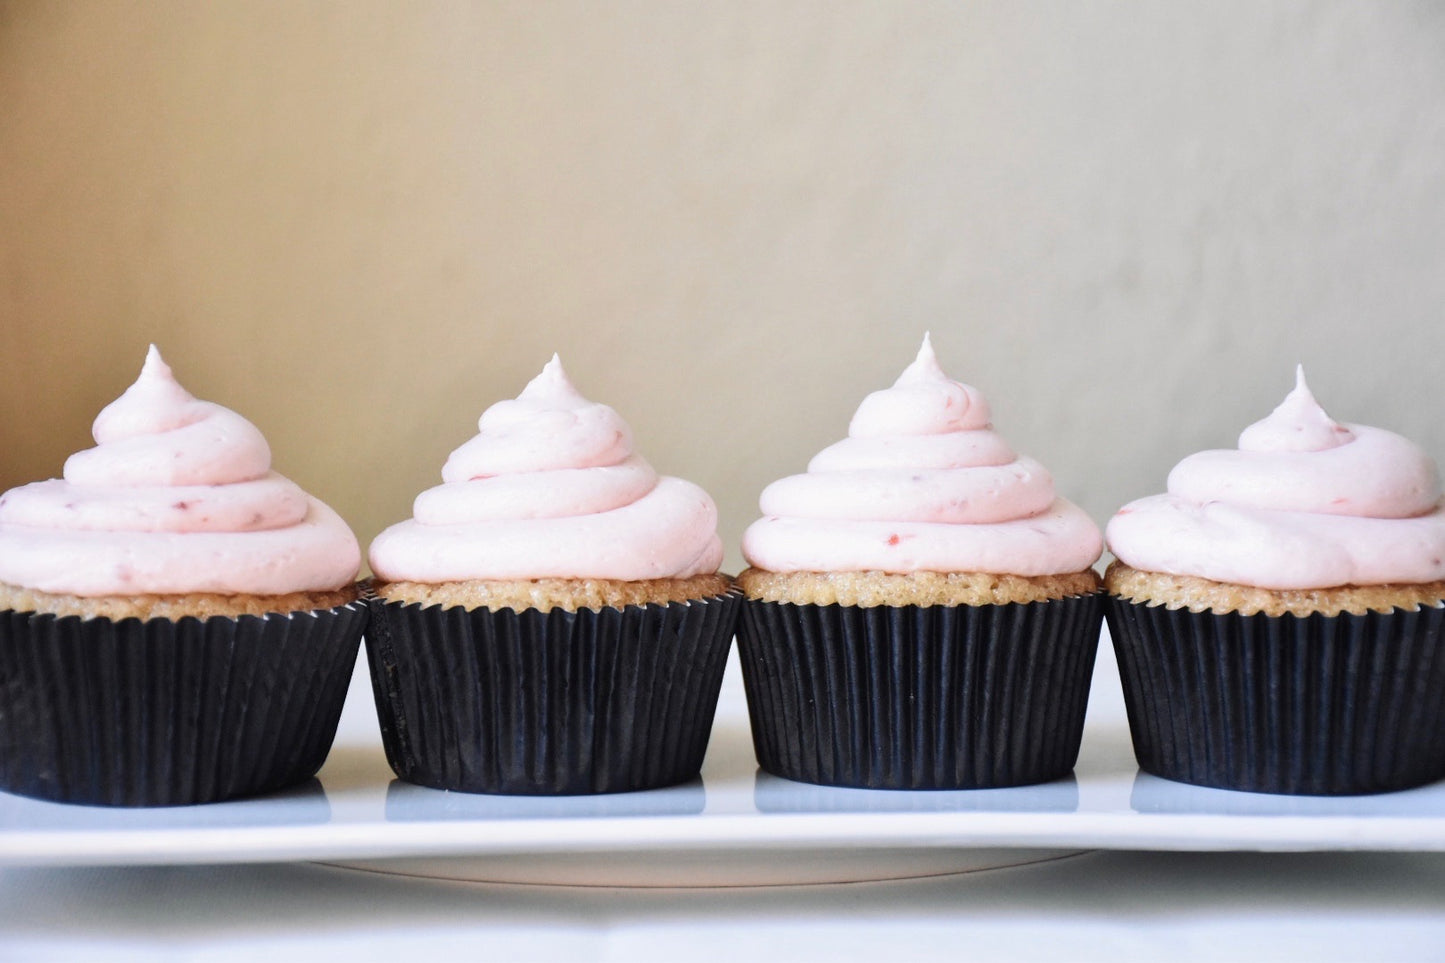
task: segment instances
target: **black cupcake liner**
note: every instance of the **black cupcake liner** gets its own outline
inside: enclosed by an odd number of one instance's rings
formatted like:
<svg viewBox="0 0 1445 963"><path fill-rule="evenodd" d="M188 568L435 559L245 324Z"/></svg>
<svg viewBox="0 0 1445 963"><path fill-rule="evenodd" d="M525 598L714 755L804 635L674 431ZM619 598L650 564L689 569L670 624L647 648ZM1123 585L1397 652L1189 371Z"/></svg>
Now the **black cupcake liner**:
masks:
<svg viewBox="0 0 1445 963"><path fill-rule="evenodd" d="M631 791L679 784L698 776L707 745L741 597L734 593L712 598L641 606L551 612L452 608L371 600L372 620L367 646L384 747L391 768L402 780L434 788L496 794L567 795Z"/></svg>
<svg viewBox="0 0 1445 963"><path fill-rule="evenodd" d="M804 605L748 600L739 625L739 646L757 759L763 770L785 778L824 785L884 789L967 789L1003 787L1047 782L1069 773L1077 759L1102 613L1102 596L1092 594L1048 601L975 606L872 607Z"/></svg>
<svg viewBox="0 0 1445 963"><path fill-rule="evenodd" d="M1369 794L1409 788L1445 778L1445 608L1434 607L1359 615L1271 616L1173 610L1113 597L1106 612L1117 655L1135 753L1142 770L1165 778L1215 788L1299 795Z"/></svg>
<svg viewBox="0 0 1445 963"><path fill-rule="evenodd" d="M62 802L123 806L170 806L217 801L273 791L306 781L320 769L332 744L368 613L359 601L332 609L254 616L166 619L85 619L7 610L0 613L0 790Z"/></svg>

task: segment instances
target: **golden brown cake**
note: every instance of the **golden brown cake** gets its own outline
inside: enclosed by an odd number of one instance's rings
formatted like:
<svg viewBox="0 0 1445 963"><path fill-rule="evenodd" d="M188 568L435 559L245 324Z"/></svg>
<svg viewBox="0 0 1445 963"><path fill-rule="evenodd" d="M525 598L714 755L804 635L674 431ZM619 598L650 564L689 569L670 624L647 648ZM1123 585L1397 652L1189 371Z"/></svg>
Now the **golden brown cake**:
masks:
<svg viewBox="0 0 1445 963"><path fill-rule="evenodd" d="M732 581L727 575L713 573L681 578L635 580L595 579L475 580L432 583L407 581L373 582L372 589L377 598L389 602L416 603L424 606L461 607L471 610L533 609L538 611L619 608L630 605L662 604L723 596L732 588Z"/></svg>
<svg viewBox="0 0 1445 963"><path fill-rule="evenodd" d="M1272 589L1210 580L1202 577L1140 571L1115 560L1106 571L1104 585L1111 594L1135 602L1197 612L1281 615L1288 613L1298 616L1317 614L1331 616L1347 613L1359 615L1369 611L1389 612L1395 609L1413 610L1423 605L1438 605L1445 601L1445 581L1414 584L1350 585L1308 589Z"/></svg>
<svg viewBox="0 0 1445 963"><path fill-rule="evenodd" d="M950 573L928 572L894 573L876 572L771 572L751 567L739 575L738 584L747 599L810 605L886 606L991 605L1059 599L1093 593L1100 588L1100 578L1092 569L1064 575L1023 576L957 572Z"/></svg>
<svg viewBox="0 0 1445 963"><path fill-rule="evenodd" d="M360 594L355 584L331 592L299 592L280 595L235 595L210 593L168 594L147 594L91 597L56 594L0 583L0 608L21 612L119 620L132 617L141 619L197 617L255 615L329 609L355 601Z"/></svg>

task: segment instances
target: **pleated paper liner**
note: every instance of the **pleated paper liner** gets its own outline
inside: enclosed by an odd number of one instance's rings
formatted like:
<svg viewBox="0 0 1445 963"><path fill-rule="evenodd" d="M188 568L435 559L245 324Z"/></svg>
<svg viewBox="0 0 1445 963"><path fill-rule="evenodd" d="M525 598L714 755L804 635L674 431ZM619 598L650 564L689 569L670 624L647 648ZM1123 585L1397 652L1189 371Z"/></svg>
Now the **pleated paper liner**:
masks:
<svg viewBox="0 0 1445 963"><path fill-rule="evenodd" d="M1163 778L1214 788L1301 795L1369 794L1404 789L1445 778L1445 607L1357 615L1268 616L1176 610L1111 597L1107 615L1118 658L1132 738L1140 768Z"/></svg>
<svg viewBox="0 0 1445 963"><path fill-rule="evenodd" d="M367 617L365 604L359 601L332 609L260 616L118 620L0 611L0 790L62 802L123 806L175 806L251 796L292 786L315 776L330 750Z"/></svg>
<svg viewBox="0 0 1445 963"><path fill-rule="evenodd" d="M372 626L367 645L387 761L402 780L434 788L496 794L567 795L632 791L679 784L698 776L707 745L741 597L735 592L716 597L663 604L552 612L451 608L372 600Z"/></svg>
<svg viewBox="0 0 1445 963"><path fill-rule="evenodd" d="M739 629L739 645L757 758L762 769L784 778L823 785L883 789L967 789L1004 787L1046 782L1069 774L1077 758L1102 613L1102 595L1091 595L1046 601L977 606L865 607L746 601Z"/></svg>

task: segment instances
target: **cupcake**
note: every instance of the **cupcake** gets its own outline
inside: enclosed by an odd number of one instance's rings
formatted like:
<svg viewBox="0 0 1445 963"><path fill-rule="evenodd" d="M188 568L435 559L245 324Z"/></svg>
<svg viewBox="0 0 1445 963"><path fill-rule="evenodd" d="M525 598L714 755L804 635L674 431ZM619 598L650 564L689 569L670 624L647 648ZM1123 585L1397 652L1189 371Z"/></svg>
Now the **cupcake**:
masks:
<svg viewBox="0 0 1445 963"><path fill-rule="evenodd" d="M367 615L354 584L361 557L356 539L337 514L270 469L270 448L256 427L226 408L191 397L152 346L136 384L100 412L92 429L97 446L70 456L62 478L27 485L0 495L0 790L65 802L155 806L208 802L276 790L306 780L317 772L330 749Z"/></svg>
<svg viewBox="0 0 1445 963"><path fill-rule="evenodd" d="M1011 786L1053 780L1069 772L1077 758L1102 606L1093 565L1102 551L1100 532L1080 509L1056 495L1050 475L1037 461L1016 454L991 427L989 406L977 390L945 376L926 336L921 351L892 387L867 396L849 424L849 437L819 452L803 474L777 480L760 495L761 518L745 531L742 548L750 567L738 577L746 598L738 642L758 761L764 770L791 779L828 785L897 789L955 789Z"/></svg>
<svg viewBox="0 0 1445 963"><path fill-rule="evenodd" d="M375 578L368 652L387 759L400 779L435 788L506 794L586 794L646 789L684 782L699 774L739 604L731 579L717 572L722 557L714 503L702 489L680 478L661 477L633 449L630 428L613 409L580 396L555 356L517 398L492 405L480 417L478 434L452 453L442 471L443 483L416 497L412 517L381 532L369 549Z"/></svg>
<svg viewBox="0 0 1445 963"><path fill-rule="evenodd" d="M1436 465L1419 447L1390 431L1332 421L1312 396L1300 371L1295 388L1272 414L1243 431L1236 450L1206 450L1183 459L1168 476L1168 492L1126 504L1107 526L1107 542L1116 559L1106 574L1109 625L1118 656L1136 755L1143 770L1169 779L1219 788L1293 794L1361 794L1402 789L1445 777L1445 512Z"/></svg>

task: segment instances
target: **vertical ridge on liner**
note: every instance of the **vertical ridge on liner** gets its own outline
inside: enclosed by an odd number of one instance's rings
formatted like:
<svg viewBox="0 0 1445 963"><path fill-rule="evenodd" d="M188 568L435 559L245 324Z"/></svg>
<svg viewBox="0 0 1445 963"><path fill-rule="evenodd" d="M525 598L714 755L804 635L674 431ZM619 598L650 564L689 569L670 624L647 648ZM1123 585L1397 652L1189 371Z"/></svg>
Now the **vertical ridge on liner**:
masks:
<svg viewBox="0 0 1445 963"><path fill-rule="evenodd" d="M687 636L704 613L690 608L683 615L682 621L674 627L659 625L655 627L654 649L661 663L654 671L654 680L674 678L680 680L677 686L659 686L654 691L654 699L660 694L662 701L653 713L653 724L667 726L665 720L676 719L679 733L695 732L704 726L710 729L712 720L700 721L696 703L684 696L706 683L699 673L706 665L680 659L679 639ZM693 750L686 739L669 740L663 763L666 768L675 770L686 766L685 755Z"/></svg>
<svg viewBox="0 0 1445 963"><path fill-rule="evenodd" d="M461 737L462 732L479 733L479 738L494 739L502 729L503 720L525 711L515 702L528 696L522 691L501 691L495 699L484 701L471 698L472 689L461 682L481 675L493 678L501 672L499 665L516 664L524 650L525 640L519 638L516 622L498 624L496 646L487 648L465 646L458 649L455 673L434 659L433 647L412 648L408 658L415 660L415 676L423 697L397 707L396 718L414 720L415 731L433 734L449 749L439 754L440 779L455 785L501 780L501 773L511 767L530 773L533 767L521 754L525 747L513 744L510 759L506 757L507 747L493 743L487 752L480 754ZM467 633L469 625L464 610L452 609L439 616L445 632ZM426 715L443 705L453 707L452 712L434 720ZM400 744L397 750L398 759L407 758L413 750L409 744Z"/></svg>
<svg viewBox="0 0 1445 963"><path fill-rule="evenodd" d="M784 726L784 730L799 734L800 738L794 750L800 756L815 756L822 751L816 742L809 737L823 726L817 720L804 725L803 713L807 712L832 711L832 706L825 701L820 703L807 688L811 680L806 675L785 675L780 672L776 674L779 702L779 717L774 724ZM744 619L748 615L752 602L744 606ZM758 731L756 726L753 731L756 739ZM739 640L740 652L742 644L740 631Z"/></svg>
<svg viewBox="0 0 1445 963"><path fill-rule="evenodd" d="M888 779L900 777L901 773L889 771L901 757L899 741L905 735L895 715L889 680L898 677L898 654L896 649L888 644L887 611L862 609L854 611L862 628L860 635L865 649L862 663L867 669L868 688L862 693L863 698L844 708L845 712L861 705L871 710L870 726L850 733L854 745L848 748L866 758L884 748L875 766L882 769L878 778ZM832 693L823 693L819 701L832 701ZM831 651L824 645L820 650L827 652Z"/></svg>
<svg viewBox="0 0 1445 963"><path fill-rule="evenodd" d="M1321 678L1321 666L1333 663L1334 636L1331 628L1326 628L1319 636L1319 644L1293 653L1289 652L1287 640L1274 646L1274 651L1282 658L1292 660L1298 670L1287 673L1279 716L1279 731L1272 742L1276 767L1288 770L1290 779L1298 784L1309 771L1333 771L1336 761L1328 755L1328 734L1317 731L1307 710L1313 687L1311 683ZM1305 752L1292 756L1283 751L1288 732L1309 734Z"/></svg>
<svg viewBox="0 0 1445 963"><path fill-rule="evenodd" d="M814 680L811 676L801 675L792 677L797 697L795 716L790 722L795 732L814 733L822 729L827 723L822 719L808 719L809 715L835 711L833 706L826 698L818 698L813 691ZM815 741L799 745L799 752L808 754L802 758L812 756L821 756L826 748ZM829 760L819 758L818 764L829 765ZM867 685L867 680L860 677L859 685ZM824 662L827 666L836 664Z"/></svg>
<svg viewBox="0 0 1445 963"><path fill-rule="evenodd" d="M676 784L697 776L706 748L740 597L733 594L708 599L612 609L546 612L429 607L371 600L375 629L368 640L373 682L388 762L400 778L421 785L472 792L559 795L627 791Z"/></svg>
<svg viewBox="0 0 1445 963"><path fill-rule="evenodd" d="M776 775L805 782L865 788L978 788L1048 781L1069 772L1077 758L1102 604L1101 596L1091 596L1002 606L858 607L749 601L739 626L739 646L759 766Z"/></svg>
<svg viewBox="0 0 1445 963"><path fill-rule="evenodd" d="M1389 699L1378 709L1378 716L1370 727L1371 742L1379 744L1379 733L1398 731L1405 725L1404 711L1409 707L1418 705L1418 700L1410 697L1406 690L1410 674L1392 672L1389 677L1390 683ZM1419 637L1403 637L1398 656L1399 663L1428 664L1426 652L1414 651L1420 644ZM1372 755L1372 761L1379 771L1387 772L1398 765L1398 746L1391 742ZM1407 621L1416 613L1405 613ZM1438 698L1438 692L1433 698Z"/></svg>
<svg viewBox="0 0 1445 963"><path fill-rule="evenodd" d="M814 734L832 731L847 732L846 719L851 707L827 696L838 676L848 677L849 683L869 690L876 689L876 682L871 673L876 663L870 651L855 660L849 653L824 649L813 656L822 659L828 671L817 678L807 672L796 675L797 685L812 707L815 717L809 726L803 713L799 711L795 730ZM810 752L797 760L799 766L808 762L825 767L828 772L841 770L846 759L869 750L868 744L858 742L879 728L871 714L877 709L871 700L856 708L866 719L864 726L852 734L853 742L838 740L834 745L813 737L805 746ZM854 612L847 615L859 623L867 618L866 613ZM863 637L861 631L854 629L857 636Z"/></svg>
<svg viewBox="0 0 1445 963"><path fill-rule="evenodd" d="M629 637L637 637L640 644L626 652L632 677L638 681L631 698L620 698L621 718L618 723L621 727L631 730L643 744L651 743L659 746L656 765L665 766L667 742L666 734L652 734L651 729L654 689L654 674L659 656L654 640L649 639L636 618L629 618L630 614L641 611L635 607L622 610L619 617L622 624L619 629ZM616 760L608 757L613 746L606 740L594 737L593 743L603 755L599 762L604 766L612 766L623 762L630 778L635 775L640 761L635 756L626 760ZM604 610L603 616L611 615L617 610Z"/></svg>
<svg viewBox="0 0 1445 963"><path fill-rule="evenodd" d="M1022 619L1010 625L1006 619L1001 627L1009 638L1009 643L1004 649L1004 672L1007 678L1016 679L1016 684L994 694L1000 701L996 718L999 750L993 756L996 760L991 777L1002 771L1013 771L1014 766L1027 766L1034 760L1030 753L1032 747L1018 737L1027 733L1017 731L1024 728L1029 708L1028 667L1038 665L1048 660L1047 648L1037 653L1026 650L1026 641L1022 636L1026 628ZM1021 658L1021 652L1027 652L1029 659Z"/></svg>
<svg viewBox="0 0 1445 963"><path fill-rule="evenodd" d="M697 725L695 706L683 699L683 693L692 691L698 683L696 665L690 662L681 663L679 659L678 637L697 616L691 611L684 613L683 624L673 631L664 626L656 626L655 649L663 663L655 673L655 679L678 678L680 685L661 688L657 693L663 699L654 716L654 725L669 719L678 719L681 732L693 731ZM686 747L684 740L671 740L663 764L671 770L683 765L682 755Z"/></svg>
<svg viewBox="0 0 1445 963"><path fill-rule="evenodd" d="M901 749L911 758L939 758L940 740L935 738L937 728L929 717L925 699L898 700L898 714L903 719ZM938 671L937 659L920 658L915 650L898 649L898 656L907 669L899 677L906 679L910 691L927 693L929 676ZM914 631L925 630L933 614L918 610L907 620L913 623Z"/></svg>
<svg viewBox="0 0 1445 963"><path fill-rule="evenodd" d="M1403 714L1397 724L1402 730L1413 731L1430 724L1431 714L1445 698L1440 689L1430 690L1428 680L1445 677L1445 658L1440 651L1445 644L1445 633L1436 636L1434 645L1429 643L1429 633L1416 627L1425 617L1422 611L1408 612L1412 622L1401 632L1414 651L1402 654L1400 662L1418 667L1413 674L1396 678L1400 691L1394 707ZM1380 764L1393 768L1399 765L1399 747L1394 747L1390 756L1380 759Z"/></svg>
<svg viewBox="0 0 1445 963"><path fill-rule="evenodd" d="M278 677L278 667L265 665L251 660L248 653L233 653L241 656L248 696L248 707L253 704L274 703L277 707L274 724L255 731L256 758L275 758L284 762L288 735L283 728L288 724L292 699L301 668L288 671L284 680ZM218 712L212 711L207 713L210 724L219 726ZM205 666L200 666L201 672L205 673ZM263 634L268 630L262 627Z"/></svg>
<svg viewBox="0 0 1445 963"><path fill-rule="evenodd" d="M261 749L250 752L244 742L248 732L246 724L250 707L254 704L253 694L248 691L251 681L235 651L228 650L228 658L214 669L213 680L207 685L207 665L203 662L188 670L186 664L178 661L176 675L171 679L194 679L196 686L194 698L199 703L201 692L209 688L214 692L218 718L203 731L198 728L191 752L178 754L180 759L220 758L229 754L235 758L252 760L242 778L252 782L256 777L256 758ZM208 643L228 648L225 639L219 637L207 622L202 622L201 631L206 634ZM193 781L188 790L197 797L213 795L219 790L216 786L202 786ZM201 778L194 769L189 777L194 780Z"/></svg>
<svg viewBox="0 0 1445 963"><path fill-rule="evenodd" d="M1112 599L1107 613L1118 653L1135 752L1141 767L1154 775L1207 786L1265 792L1321 795L1384 792L1433 782L1445 775L1445 669L1445 608L1333 616L1279 616L1197 613Z"/></svg>
<svg viewBox="0 0 1445 963"><path fill-rule="evenodd" d="M253 731L247 724L250 706L268 693L258 691L253 669L246 662L245 653L238 652L223 639L208 631L209 626L203 623L199 630L217 648L215 661L198 657L198 652L172 648L168 654L176 663L182 698L175 705L193 707L195 725L189 732L188 744L177 755L177 790L203 799L220 792L220 776L205 766L201 747L209 742L220 746L222 725L213 717L222 711L218 682L234 673L239 679L239 692L227 695L239 695L238 706L241 710L241 722L234 734L234 745L241 753L237 758L246 779L254 778L254 758L267 748L262 744L266 733ZM176 623L172 623L165 634L168 643L174 643ZM270 707L279 726L282 706L273 702ZM209 692L217 692L215 706L206 705L205 694Z"/></svg>

